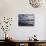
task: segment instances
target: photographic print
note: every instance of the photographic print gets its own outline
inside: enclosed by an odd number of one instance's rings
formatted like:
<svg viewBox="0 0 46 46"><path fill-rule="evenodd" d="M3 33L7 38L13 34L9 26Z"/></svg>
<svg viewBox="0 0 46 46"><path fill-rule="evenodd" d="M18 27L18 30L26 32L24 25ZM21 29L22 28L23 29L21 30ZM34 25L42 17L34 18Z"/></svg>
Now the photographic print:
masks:
<svg viewBox="0 0 46 46"><path fill-rule="evenodd" d="M18 17L18 25L21 26L34 26L34 18L35 20L34 14L19 14Z"/></svg>

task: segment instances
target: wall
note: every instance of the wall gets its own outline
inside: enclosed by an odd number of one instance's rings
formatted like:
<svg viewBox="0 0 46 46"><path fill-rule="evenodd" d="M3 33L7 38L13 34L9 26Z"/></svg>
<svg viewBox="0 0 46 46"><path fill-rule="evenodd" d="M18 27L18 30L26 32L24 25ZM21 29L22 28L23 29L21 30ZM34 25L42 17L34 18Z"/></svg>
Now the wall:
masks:
<svg viewBox="0 0 46 46"><path fill-rule="evenodd" d="M44 8L45 6L38 8L32 8L30 5L28 0L0 0L0 17L5 17L3 16L9 17L13 17L13 20L12 25L10 31L7 32L9 33L18 40L26 40L30 38L28 37L32 37L35 33L36 34L38 39L40 40L44 40L45 38L44 34L45 36L45 27L44 29L45 25L45 20L44 22L46 13L46 8ZM18 24L18 14L32 14L32 12L35 16L35 26L33 27L19 27ZM0 39L3 39L1 38L5 39L1 36L0 36ZM0 34L3 35L1 34L2 32L2 31L0 31L1 32Z"/></svg>

